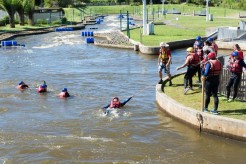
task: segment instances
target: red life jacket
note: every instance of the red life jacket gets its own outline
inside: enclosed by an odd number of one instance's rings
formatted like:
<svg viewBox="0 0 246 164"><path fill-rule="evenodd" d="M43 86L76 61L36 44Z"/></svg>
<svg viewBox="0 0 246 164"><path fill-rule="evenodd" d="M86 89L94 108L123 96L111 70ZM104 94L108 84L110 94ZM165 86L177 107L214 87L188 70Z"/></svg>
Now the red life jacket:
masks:
<svg viewBox="0 0 246 164"><path fill-rule="evenodd" d="M241 51L238 51L238 56L240 59L244 59L243 51L239 50Z"/></svg>
<svg viewBox="0 0 246 164"><path fill-rule="evenodd" d="M110 108L120 108L121 106L121 105L120 101L114 101L112 100L110 104Z"/></svg>
<svg viewBox="0 0 246 164"><path fill-rule="evenodd" d="M234 73L242 73L242 66L239 64L242 59L235 60L235 62L232 58L230 61L230 71Z"/></svg>
<svg viewBox="0 0 246 164"><path fill-rule="evenodd" d="M209 72L208 71L208 76L216 76L220 75L220 73L222 69L222 65L219 60L210 60L206 61L209 62L211 66ZM206 63L204 66L205 68Z"/></svg>
<svg viewBox="0 0 246 164"><path fill-rule="evenodd" d="M200 59L197 53L191 53L189 54L193 57L192 58L189 63L189 65L194 65L194 66L198 65L198 64L200 61Z"/></svg>

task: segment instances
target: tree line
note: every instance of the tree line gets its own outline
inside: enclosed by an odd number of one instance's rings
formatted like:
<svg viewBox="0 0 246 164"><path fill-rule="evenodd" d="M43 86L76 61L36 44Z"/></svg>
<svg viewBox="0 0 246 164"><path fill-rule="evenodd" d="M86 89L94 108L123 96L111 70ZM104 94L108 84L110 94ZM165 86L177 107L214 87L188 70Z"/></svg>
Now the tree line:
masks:
<svg viewBox="0 0 246 164"><path fill-rule="evenodd" d="M48 7L46 8L55 7L83 7L88 3L104 3L106 4L111 2L119 4L119 5L123 3L130 5L133 4L137 4L141 5L142 4L142 0L0 0L0 10L5 10L8 14L10 26L11 28L15 28L15 16L16 12L19 16L19 22L21 26L24 26L25 22L25 16L27 16L29 25L34 25L34 21L33 17L35 9L35 8L42 7ZM228 8L242 9L246 9L246 0L208 0L209 2L209 6L218 6ZM206 0L164 0L165 4L179 4L184 3L198 5L206 5ZM146 0L147 5L151 2L154 4L160 4L164 1L162 0Z"/></svg>

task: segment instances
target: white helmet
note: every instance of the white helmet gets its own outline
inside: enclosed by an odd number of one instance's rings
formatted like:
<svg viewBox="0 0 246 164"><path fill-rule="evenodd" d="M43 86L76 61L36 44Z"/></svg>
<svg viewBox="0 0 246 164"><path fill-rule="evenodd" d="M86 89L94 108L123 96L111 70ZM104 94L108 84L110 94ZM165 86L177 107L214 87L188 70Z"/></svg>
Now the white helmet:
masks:
<svg viewBox="0 0 246 164"><path fill-rule="evenodd" d="M162 47L169 47L169 45L163 42L161 42L160 45Z"/></svg>

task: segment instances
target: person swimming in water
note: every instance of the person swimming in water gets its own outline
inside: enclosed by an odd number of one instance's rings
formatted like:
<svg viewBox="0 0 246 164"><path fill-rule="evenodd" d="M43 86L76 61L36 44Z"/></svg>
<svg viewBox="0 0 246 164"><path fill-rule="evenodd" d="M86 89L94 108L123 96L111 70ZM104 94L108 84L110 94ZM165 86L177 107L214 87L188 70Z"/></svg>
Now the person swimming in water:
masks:
<svg viewBox="0 0 246 164"><path fill-rule="evenodd" d="M67 90L67 88L64 88L59 95L60 98L63 98L70 97L70 95Z"/></svg>
<svg viewBox="0 0 246 164"><path fill-rule="evenodd" d="M130 101L132 97L135 97L133 96L130 97L122 103L120 101L118 97L114 97L111 101L109 105L108 103L108 105L103 107L102 109L107 110L105 109L112 108L119 108L123 107L126 103Z"/></svg>
<svg viewBox="0 0 246 164"><path fill-rule="evenodd" d="M47 86L45 81L43 81L43 84L38 87L38 91L39 93L46 92L47 92Z"/></svg>
<svg viewBox="0 0 246 164"><path fill-rule="evenodd" d="M20 82L19 83L17 87L17 89L20 89L21 90L29 88L27 84L26 84L22 81Z"/></svg>

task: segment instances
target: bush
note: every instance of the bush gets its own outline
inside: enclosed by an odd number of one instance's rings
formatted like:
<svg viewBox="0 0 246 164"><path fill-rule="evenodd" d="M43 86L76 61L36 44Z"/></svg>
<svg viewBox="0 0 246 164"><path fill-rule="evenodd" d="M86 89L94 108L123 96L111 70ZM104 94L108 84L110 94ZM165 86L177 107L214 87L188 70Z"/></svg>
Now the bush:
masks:
<svg viewBox="0 0 246 164"><path fill-rule="evenodd" d="M66 24L67 22L67 18L66 17L62 17L61 22L62 24Z"/></svg>
<svg viewBox="0 0 246 164"><path fill-rule="evenodd" d="M60 20L56 20L52 22L52 25L60 25L61 23L61 21Z"/></svg>
<svg viewBox="0 0 246 164"><path fill-rule="evenodd" d="M9 24L9 17L7 16L3 17L5 18L0 19L0 26L4 26L8 24Z"/></svg>
<svg viewBox="0 0 246 164"><path fill-rule="evenodd" d="M37 24L47 24L47 21L44 19L37 19Z"/></svg>

